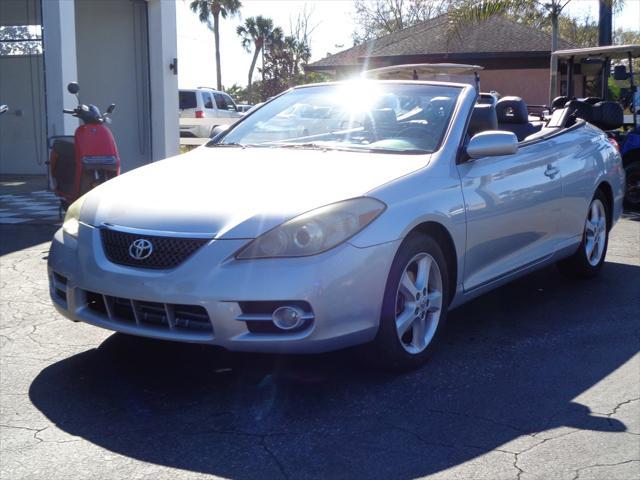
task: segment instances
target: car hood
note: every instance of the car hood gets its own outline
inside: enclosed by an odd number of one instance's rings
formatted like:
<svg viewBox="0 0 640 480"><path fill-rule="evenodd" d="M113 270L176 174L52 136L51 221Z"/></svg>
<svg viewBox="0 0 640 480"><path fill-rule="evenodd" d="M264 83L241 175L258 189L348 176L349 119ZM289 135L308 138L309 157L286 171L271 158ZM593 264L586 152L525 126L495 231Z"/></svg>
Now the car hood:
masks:
<svg viewBox="0 0 640 480"><path fill-rule="evenodd" d="M186 154L160 161L124 174L94 189L87 197L82 210L81 221L96 226L107 224L131 228L184 233L210 234L216 238L254 238L288 219L315 208L338 201L363 195L375 188L425 166L429 159L429 155L393 154L277 148L201 147Z"/></svg>

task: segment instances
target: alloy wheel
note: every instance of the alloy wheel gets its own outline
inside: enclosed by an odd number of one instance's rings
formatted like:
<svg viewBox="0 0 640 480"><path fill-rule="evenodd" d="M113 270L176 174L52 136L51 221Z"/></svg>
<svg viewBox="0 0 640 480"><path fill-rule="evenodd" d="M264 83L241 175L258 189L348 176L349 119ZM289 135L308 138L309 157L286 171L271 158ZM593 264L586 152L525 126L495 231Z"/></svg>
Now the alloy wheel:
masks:
<svg viewBox="0 0 640 480"><path fill-rule="evenodd" d="M585 240L584 244L586 257L590 265L594 266L598 265L601 260L605 247L607 231L606 212L603 203L597 198L592 201L585 225Z"/></svg>
<svg viewBox="0 0 640 480"><path fill-rule="evenodd" d="M433 338L437 329L442 310L443 296L443 287L442 276L438 265L434 258L427 253L423 252L414 256L405 267L401 277L396 296L395 323L398 337L402 346L408 353L417 354L425 350Z"/></svg>

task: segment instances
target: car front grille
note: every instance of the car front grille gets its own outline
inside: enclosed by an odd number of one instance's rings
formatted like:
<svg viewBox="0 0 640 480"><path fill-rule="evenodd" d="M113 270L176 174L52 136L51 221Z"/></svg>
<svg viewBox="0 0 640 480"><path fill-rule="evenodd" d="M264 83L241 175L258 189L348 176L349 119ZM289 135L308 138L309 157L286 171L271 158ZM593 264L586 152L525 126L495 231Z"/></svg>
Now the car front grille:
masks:
<svg viewBox="0 0 640 480"><path fill-rule="evenodd" d="M86 305L89 310L112 322L150 328L163 329L169 331L178 331L211 334L213 330L209 315L204 307L197 305L165 304L104 295L96 292L85 291Z"/></svg>
<svg viewBox="0 0 640 480"><path fill-rule="evenodd" d="M210 240L206 238L191 238L160 236L128 233L108 228L101 228L101 236L104 252L110 261L117 264L144 268L159 269L168 269L176 267L182 263ZM145 258L137 259L132 254L132 244L137 240L147 240L152 246L152 252Z"/></svg>

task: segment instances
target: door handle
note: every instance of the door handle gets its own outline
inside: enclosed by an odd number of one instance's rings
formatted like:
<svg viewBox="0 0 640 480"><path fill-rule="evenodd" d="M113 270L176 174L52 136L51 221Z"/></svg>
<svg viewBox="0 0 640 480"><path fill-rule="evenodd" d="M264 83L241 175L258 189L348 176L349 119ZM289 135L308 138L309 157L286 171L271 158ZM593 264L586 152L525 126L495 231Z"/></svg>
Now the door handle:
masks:
<svg viewBox="0 0 640 480"><path fill-rule="evenodd" d="M544 175L550 178L552 178L558 174L559 173L559 169L549 164L548 166L547 164L547 169L545 170Z"/></svg>

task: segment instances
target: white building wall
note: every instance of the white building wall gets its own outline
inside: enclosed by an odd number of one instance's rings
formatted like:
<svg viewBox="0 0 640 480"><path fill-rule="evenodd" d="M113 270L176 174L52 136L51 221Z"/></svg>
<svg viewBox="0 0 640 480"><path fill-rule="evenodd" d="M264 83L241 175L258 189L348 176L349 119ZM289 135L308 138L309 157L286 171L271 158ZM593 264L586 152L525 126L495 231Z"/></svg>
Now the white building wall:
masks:
<svg viewBox="0 0 640 480"><path fill-rule="evenodd" d="M153 160L157 160L178 154L179 136L178 99L178 79L177 72L172 71L169 66L177 56L176 4L172 1L160 0L149 0L148 5L149 40L149 60L151 75L152 146Z"/></svg>
<svg viewBox="0 0 640 480"><path fill-rule="evenodd" d="M45 162L47 157L46 140L44 78L43 57L35 49L32 54L0 56L0 103L9 105L9 111L0 117L0 174L44 174L46 170ZM40 0L0 0L0 25L11 26L41 25Z"/></svg>
<svg viewBox="0 0 640 480"><path fill-rule="evenodd" d="M128 171L151 162L153 158L151 143L151 119L147 29L147 2L140 0L75 0L78 78L80 86L80 98L83 103L96 104L102 112L112 103L117 104L109 127L113 132L120 156L122 171Z"/></svg>
<svg viewBox="0 0 640 480"><path fill-rule="evenodd" d="M76 43L76 30L74 2L66 0L43 0L42 4L44 51L44 59L46 75L47 107L47 124L48 136L63 135L72 135L79 122L76 118L63 114L63 108L73 108L77 103L75 97L67 92L66 87L68 83L77 80Z"/></svg>

